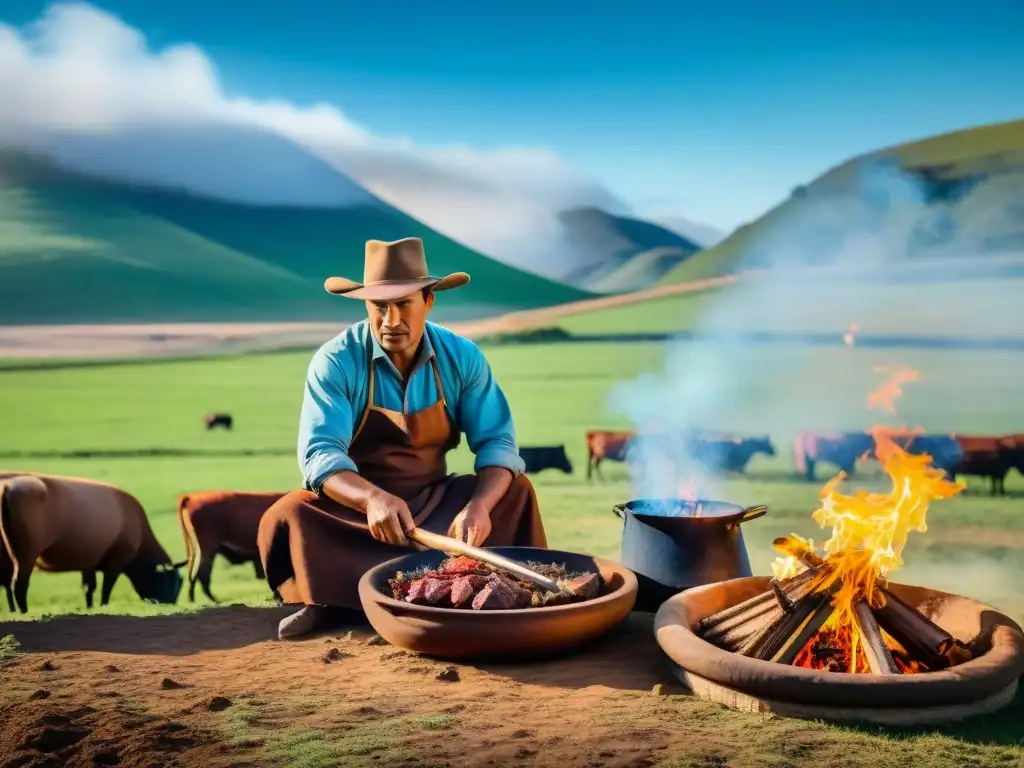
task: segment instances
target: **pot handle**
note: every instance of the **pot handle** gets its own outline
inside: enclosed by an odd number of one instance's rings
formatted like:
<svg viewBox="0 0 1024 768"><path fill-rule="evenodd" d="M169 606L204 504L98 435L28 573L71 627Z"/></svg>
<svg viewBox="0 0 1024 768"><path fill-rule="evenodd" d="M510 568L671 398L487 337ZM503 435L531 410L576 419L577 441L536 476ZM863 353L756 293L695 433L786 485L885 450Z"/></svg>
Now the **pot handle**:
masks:
<svg viewBox="0 0 1024 768"><path fill-rule="evenodd" d="M626 508L626 503L619 504L613 505L612 510L615 515L620 519L624 519L624 515Z"/></svg>
<svg viewBox="0 0 1024 768"><path fill-rule="evenodd" d="M768 505L757 505L744 509L740 516L734 523L738 524L750 521L758 518L764 515L768 512Z"/></svg>

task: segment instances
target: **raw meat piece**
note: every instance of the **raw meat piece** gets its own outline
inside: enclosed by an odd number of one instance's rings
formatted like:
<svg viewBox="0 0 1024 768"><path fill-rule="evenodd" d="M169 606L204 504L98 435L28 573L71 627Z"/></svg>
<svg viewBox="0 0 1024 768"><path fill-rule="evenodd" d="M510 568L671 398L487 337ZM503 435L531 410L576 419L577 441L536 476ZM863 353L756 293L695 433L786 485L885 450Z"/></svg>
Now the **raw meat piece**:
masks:
<svg viewBox="0 0 1024 768"><path fill-rule="evenodd" d="M460 556L445 560L437 570L438 573L455 574L482 573L486 573L486 566L481 562L465 556Z"/></svg>
<svg viewBox="0 0 1024 768"><path fill-rule="evenodd" d="M427 578L424 593L424 599L429 603L435 605L444 600L450 595L454 579L452 578Z"/></svg>
<svg viewBox="0 0 1024 768"><path fill-rule="evenodd" d="M498 609L504 610L516 607L517 596L509 584L495 574L488 579L486 586L475 596L471 607L476 610Z"/></svg>
<svg viewBox="0 0 1024 768"><path fill-rule="evenodd" d="M588 573L577 577L557 582L560 588L571 593L573 596L584 599L591 599L597 596L600 588L600 578L598 574L594 573Z"/></svg>
<svg viewBox="0 0 1024 768"><path fill-rule="evenodd" d="M513 607L526 607L531 604L532 596L532 592L511 579L497 574L495 578L501 580L514 597L515 603Z"/></svg>
<svg viewBox="0 0 1024 768"><path fill-rule="evenodd" d="M405 597L406 602L414 603L421 603L425 601L425 596L428 578L419 578L412 582L409 587Z"/></svg>
<svg viewBox="0 0 1024 768"><path fill-rule="evenodd" d="M469 557L448 557L436 569L422 568L414 571L398 572L389 582L394 598L411 603L480 610L513 609L558 605L591 599L599 593L601 580L597 573L567 573L564 564L528 563L531 568L555 580L561 588L558 593L542 593L530 584Z"/></svg>
<svg viewBox="0 0 1024 768"><path fill-rule="evenodd" d="M459 607L471 603L477 592L487 584L488 579L483 576L472 574L457 577L453 580L450 595L450 600L455 607Z"/></svg>

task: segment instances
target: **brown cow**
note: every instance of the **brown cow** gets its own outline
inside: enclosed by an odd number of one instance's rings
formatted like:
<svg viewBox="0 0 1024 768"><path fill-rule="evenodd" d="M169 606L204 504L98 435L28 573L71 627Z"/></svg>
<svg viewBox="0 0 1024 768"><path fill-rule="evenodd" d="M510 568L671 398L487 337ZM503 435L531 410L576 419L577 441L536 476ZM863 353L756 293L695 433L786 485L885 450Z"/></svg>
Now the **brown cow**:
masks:
<svg viewBox="0 0 1024 768"><path fill-rule="evenodd" d="M284 492L254 492L205 491L180 495L178 503L178 517L186 545L189 600L195 601L195 587L197 580L211 602L218 602L211 592L210 585L214 556L220 554L232 564L253 563L257 579L265 578L257 546L258 527L262 515L269 507L283 496Z"/></svg>
<svg viewBox="0 0 1024 768"><path fill-rule="evenodd" d="M961 459L948 470L949 477L954 481L957 475L976 476L990 479L990 495L1005 495L1005 478L1011 468L1022 466L1021 457L1024 453L1018 445L1017 436L982 436L954 435L963 452ZM1024 441L1020 441L1020 446L1024 446Z"/></svg>
<svg viewBox="0 0 1024 768"><path fill-rule="evenodd" d="M603 460L607 460L621 462L625 461L629 443L635 436L635 432L594 430L586 432L586 441L588 452L587 480L591 480L592 472L596 472L599 478L604 479L599 467Z"/></svg>
<svg viewBox="0 0 1024 768"><path fill-rule="evenodd" d="M16 609L13 597L12 583L13 579L13 564L10 560L5 548L2 544L2 539L0 539L0 584L2 584L6 595L7 604L10 611L14 612ZM1 504L3 499L0 499Z"/></svg>
<svg viewBox="0 0 1024 768"><path fill-rule="evenodd" d="M22 472L2 472L0 476L0 538L8 565L9 577L6 582L9 604L14 602L22 613L27 612L27 594L31 573L35 567L48 572L82 572L87 606L92 608L97 570L103 574L101 605L107 605L115 583L122 573L127 576L141 598L167 604L175 603L181 587L181 577L177 570L185 563L173 564L154 534L141 504L127 492L108 484L91 480Z"/></svg>

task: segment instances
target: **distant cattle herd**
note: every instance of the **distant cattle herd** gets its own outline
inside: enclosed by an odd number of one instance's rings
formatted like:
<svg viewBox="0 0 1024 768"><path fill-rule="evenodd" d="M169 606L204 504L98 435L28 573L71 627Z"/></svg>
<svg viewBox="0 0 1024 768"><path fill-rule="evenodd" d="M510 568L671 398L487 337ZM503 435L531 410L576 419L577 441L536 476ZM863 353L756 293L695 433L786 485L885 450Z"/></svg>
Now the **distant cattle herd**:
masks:
<svg viewBox="0 0 1024 768"><path fill-rule="evenodd" d="M99 603L107 605L115 582L124 574L142 599L162 603L175 603L186 579L190 601L194 601L197 582L209 600L216 602L210 586L214 558L218 553L234 564L251 563L258 580L264 578L256 543L259 521L268 508L284 494L280 492L205 491L181 494L176 510L185 545L186 560L174 563L157 539L140 502L124 490L96 481L32 473L0 471L0 583L5 589L9 610L26 612L29 580L34 568L52 572L81 572L86 606L92 608L99 573L103 578ZM907 434L895 438L907 453L932 455L934 465L953 479L965 475L989 478L991 495L1005 494L1004 480L1013 468L1024 475L1024 434L997 436ZM732 434L693 431L674 437L666 449L685 451L688 459L710 473L744 472L754 454L776 455L776 448L768 436L746 437ZM858 461L871 458L874 437L864 432L831 433L801 432L793 440L797 476L814 481L816 467L827 463L853 476ZM637 437L634 432L593 430L586 432L587 479L600 478L602 461L630 462ZM564 445L520 447L527 473L535 474L551 468L572 475L574 471ZM208 429L219 426L230 429L233 421L228 414L209 414L204 420Z"/></svg>

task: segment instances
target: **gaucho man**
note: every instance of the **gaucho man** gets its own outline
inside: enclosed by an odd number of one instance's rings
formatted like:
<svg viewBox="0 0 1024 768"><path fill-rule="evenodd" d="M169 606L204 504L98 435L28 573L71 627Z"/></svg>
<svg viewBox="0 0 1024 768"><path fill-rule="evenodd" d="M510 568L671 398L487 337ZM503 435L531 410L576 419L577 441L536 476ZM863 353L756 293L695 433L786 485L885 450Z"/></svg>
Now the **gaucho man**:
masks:
<svg viewBox="0 0 1024 768"><path fill-rule="evenodd" d="M314 355L307 373L299 427L298 456L305 488L286 495L267 511L260 522L258 544L268 583L284 603L304 606L278 626L281 639L298 637L334 623L341 613L360 608L356 584L366 569L410 551L406 532L417 526L480 546L548 546L534 491L523 472L509 406L480 349L471 341L426 320L437 293L465 285L471 278L461 271L442 278L429 276L422 240L411 237L393 242L367 241L363 283L339 277L328 278L324 287L332 294L365 301L368 317L323 345ZM463 432L475 457L474 475L449 475L445 455L458 445Z"/></svg>

